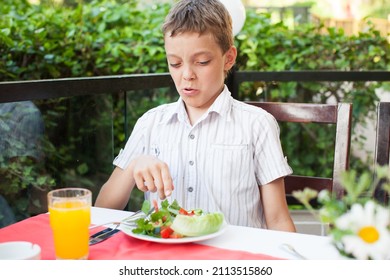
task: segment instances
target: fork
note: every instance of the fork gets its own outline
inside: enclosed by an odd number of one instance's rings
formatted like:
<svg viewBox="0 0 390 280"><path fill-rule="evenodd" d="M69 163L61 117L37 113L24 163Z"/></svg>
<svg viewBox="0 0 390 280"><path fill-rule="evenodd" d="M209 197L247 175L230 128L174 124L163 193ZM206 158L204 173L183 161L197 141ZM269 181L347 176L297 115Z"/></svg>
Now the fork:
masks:
<svg viewBox="0 0 390 280"><path fill-rule="evenodd" d="M147 217L152 213L154 212L154 207L152 207L148 212L146 215L142 210L139 210L128 217L119 222L110 222L98 225L91 226L89 229L91 229L105 225L110 224L115 225L115 227L110 227L100 231L90 236L89 243L89 245L94 245L104 241L120 231L119 226L122 224L129 226L130 226L134 225L136 220L142 217Z"/></svg>
<svg viewBox="0 0 390 280"><path fill-rule="evenodd" d="M138 220L140 218L145 218L149 216L150 214L154 212L155 208L153 206L146 214L141 210L139 210L127 217L120 221L113 221L97 225L90 226L89 229L93 229L102 226L112 224L112 225L116 225L117 227L121 224L129 225L133 225L137 219Z"/></svg>

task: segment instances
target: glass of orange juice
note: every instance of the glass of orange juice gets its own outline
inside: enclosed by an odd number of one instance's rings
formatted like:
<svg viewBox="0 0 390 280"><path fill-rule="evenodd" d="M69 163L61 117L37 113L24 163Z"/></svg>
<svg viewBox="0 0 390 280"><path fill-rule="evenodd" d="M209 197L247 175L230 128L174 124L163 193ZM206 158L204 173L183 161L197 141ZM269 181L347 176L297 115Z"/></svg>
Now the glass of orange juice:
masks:
<svg viewBox="0 0 390 280"><path fill-rule="evenodd" d="M83 188L63 188L48 192L48 204L50 219L50 223L53 233L56 259L72 259L79 260L88 258L89 250L89 228L91 220L91 211L92 195L91 191Z"/></svg>

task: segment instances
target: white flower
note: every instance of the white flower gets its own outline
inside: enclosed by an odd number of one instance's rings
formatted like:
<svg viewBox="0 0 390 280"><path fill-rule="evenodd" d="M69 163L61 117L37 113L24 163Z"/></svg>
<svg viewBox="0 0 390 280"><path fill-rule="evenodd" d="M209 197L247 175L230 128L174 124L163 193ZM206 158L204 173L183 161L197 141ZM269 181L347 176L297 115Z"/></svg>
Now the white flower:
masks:
<svg viewBox="0 0 390 280"><path fill-rule="evenodd" d="M327 190L321 190L318 194L318 201L321 203L328 201L331 199L330 192Z"/></svg>
<svg viewBox="0 0 390 280"><path fill-rule="evenodd" d="M328 208L320 208L318 212L321 222L326 223L331 223L333 221L334 217L333 218L332 212L330 212Z"/></svg>
<svg viewBox="0 0 390 280"><path fill-rule="evenodd" d="M345 253L351 254L358 259L385 259L390 258L390 232L387 228L390 223L390 209L387 209L377 204L372 201L368 201L364 206L357 204L352 205L351 210L345 214L339 217L336 221L336 227L342 230L349 230L353 232L343 236L341 240L344 246Z"/></svg>

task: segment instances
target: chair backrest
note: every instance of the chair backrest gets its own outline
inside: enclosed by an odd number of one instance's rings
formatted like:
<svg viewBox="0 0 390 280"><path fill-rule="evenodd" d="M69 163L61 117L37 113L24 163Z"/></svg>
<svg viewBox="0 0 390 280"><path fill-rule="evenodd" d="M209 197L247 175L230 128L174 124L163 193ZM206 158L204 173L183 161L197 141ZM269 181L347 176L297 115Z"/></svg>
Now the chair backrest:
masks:
<svg viewBox="0 0 390 280"><path fill-rule="evenodd" d="M246 103L262 108L272 114L278 122L310 123L327 124L332 124L336 125L334 153L333 176L330 178L294 175L287 176L285 179L286 197L289 204L298 202L292 196L292 192L296 190L302 190L306 187L319 191L326 189L333 193L339 198L343 196L344 191L340 183L340 177L342 172L348 169L349 165L349 158L351 131L352 111L352 104L347 103L331 104L317 104L295 103L263 102L255 102L251 101Z"/></svg>
<svg viewBox="0 0 390 280"><path fill-rule="evenodd" d="M377 125L376 130L375 153L375 166L380 165L389 165L390 149L390 102L379 102L377 109ZM385 203L389 203L389 197L386 192L385 193L381 187L382 183L379 183L375 191L375 195L376 199Z"/></svg>

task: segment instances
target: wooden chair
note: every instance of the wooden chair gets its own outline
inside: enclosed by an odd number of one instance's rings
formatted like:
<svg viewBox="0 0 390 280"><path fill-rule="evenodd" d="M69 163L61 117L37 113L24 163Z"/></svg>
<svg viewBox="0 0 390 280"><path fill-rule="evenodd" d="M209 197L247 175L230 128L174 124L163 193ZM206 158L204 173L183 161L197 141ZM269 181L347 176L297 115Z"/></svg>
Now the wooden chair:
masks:
<svg viewBox="0 0 390 280"><path fill-rule="evenodd" d="M378 165L389 165L390 149L390 102L379 102L377 112L376 142L375 143L375 167ZM381 188L383 182L380 182L377 187L374 194L376 199L384 203L389 203L389 197L387 193Z"/></svg>
<svg viewBox="0 0 390 280"><path fill-rule="evenodd" d="M334 150L333 176L330 178L293 175L287 176L285 179L286 197L289 204L298 202L292 196L292 192L296 190L302 190L307 187L320 191L326 189L332 192L339 198L343 196L344 191L340 184L340 176L342 172L348 169L349 163L349 158L351 131L352 109L352 104L344 103L340 103L335 105L327 104L286 103L268 102L255 102L251 101L246 103L262 108L272 114L278 122L310 123L327 124L335 124L336 128ZM294 155L288 155L291 157Z"/></svg>

